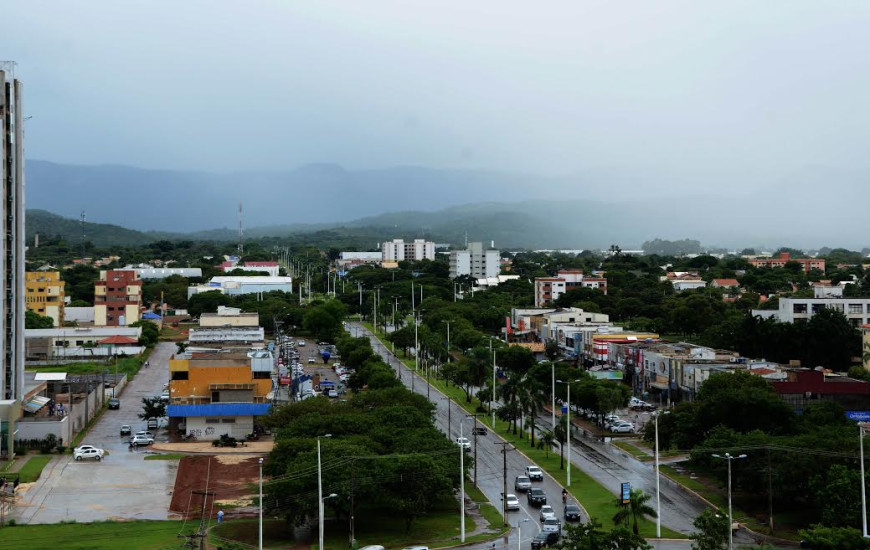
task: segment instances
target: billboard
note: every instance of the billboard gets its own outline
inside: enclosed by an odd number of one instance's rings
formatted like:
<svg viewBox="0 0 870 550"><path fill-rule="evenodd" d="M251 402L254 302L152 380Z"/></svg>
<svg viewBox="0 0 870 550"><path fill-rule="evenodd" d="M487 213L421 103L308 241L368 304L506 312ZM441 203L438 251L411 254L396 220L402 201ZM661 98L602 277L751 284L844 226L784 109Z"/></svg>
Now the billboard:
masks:
<svg viewBox="0 0 870 550"><path fill-rule="evenodd" d="M622 482L621 485L621 498L622 504L628 504L630 501L630 497L631 489L630 482Z"/></svg>

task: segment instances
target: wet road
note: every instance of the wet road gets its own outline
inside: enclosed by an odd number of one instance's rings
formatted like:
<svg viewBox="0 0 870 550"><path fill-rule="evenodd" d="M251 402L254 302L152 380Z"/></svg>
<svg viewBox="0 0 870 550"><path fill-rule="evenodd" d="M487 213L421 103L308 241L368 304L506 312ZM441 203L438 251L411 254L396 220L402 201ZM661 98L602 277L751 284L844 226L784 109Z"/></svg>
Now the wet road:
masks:
<svg viewBox="0 0 870 550"><path fill-rule="evenodd" d="M118 435L121 424L130 424L134 431L145 430L145 422L136 415L142 411L142 397L159 395L168 379L168 359L177 347L172 342L158 343L151 356L150 366L142 369L123 391L120 409L106 411L82 442L106 450L106 455L100 463L92 460L76 462L71 455L63 455L47 467L41 479L23 496L18 509L20 520L27 523L52 523L71 520L89 522L110 519L170 519L168 510L177 467L175 461L145 461L144 456L150 452L146 446L132 452L128 448L128 437ZM153 431L156 441L166 441L168 437L165 427Z"/></svg>

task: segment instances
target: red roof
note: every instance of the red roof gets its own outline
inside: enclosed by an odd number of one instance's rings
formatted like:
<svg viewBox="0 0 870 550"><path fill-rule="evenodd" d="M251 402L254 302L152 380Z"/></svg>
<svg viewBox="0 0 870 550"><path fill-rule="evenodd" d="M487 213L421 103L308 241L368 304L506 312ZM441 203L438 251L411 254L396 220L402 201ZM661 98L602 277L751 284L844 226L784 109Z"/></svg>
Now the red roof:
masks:
<svg viewBox="0 0 870 550"><path fill-rule="evenodd" d="M102 340L98 341L98 345L133 345L138 344L138 341L135 339L119 335L115 335Z"/></svg>
<svg viewBox="0 0 870 550"><path fill-rule="evenodd" d="M725 279L714 279L713 281L719 286L739 286L738 280L733 278L727 278Z"/></svg>
<svg viewBox="0 0 870 550"><path fill-rule="evenodd" d="M224 261L218 266L222 268L226 268L233 267L235 264L233 262L229 261Z"/></svg>

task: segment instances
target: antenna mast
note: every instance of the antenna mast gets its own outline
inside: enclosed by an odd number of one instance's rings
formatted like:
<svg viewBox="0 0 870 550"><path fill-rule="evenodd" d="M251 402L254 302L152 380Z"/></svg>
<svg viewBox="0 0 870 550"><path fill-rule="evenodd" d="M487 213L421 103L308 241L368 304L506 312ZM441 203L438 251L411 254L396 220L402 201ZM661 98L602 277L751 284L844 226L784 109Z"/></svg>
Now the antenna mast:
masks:
<svg viewBox="0 0 870 550"><path fill-rule="evenodd" d="M80 217L80 227L81 237L80 248L82 264L83 266L85 262L85 237L86 239L85 230L86 213L82 209Z"/></svg>
<svg viewBox="0 0 870 550"><path fill-rule="evenodd" d="M240 256L243 255L243 203L239 201L238 213L239 235L238 252Z"/></svg>

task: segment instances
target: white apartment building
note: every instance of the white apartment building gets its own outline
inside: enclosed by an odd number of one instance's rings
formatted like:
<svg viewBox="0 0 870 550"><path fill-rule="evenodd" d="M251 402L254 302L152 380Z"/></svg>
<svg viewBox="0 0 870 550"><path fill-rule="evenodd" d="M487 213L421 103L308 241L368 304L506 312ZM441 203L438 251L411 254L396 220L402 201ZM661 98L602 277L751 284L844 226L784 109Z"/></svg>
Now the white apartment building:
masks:
<svg viewBox="0 0 870 550"><path fill-rule="evenodd" d="M381 246L381 257L382 261L398 262L404 261L435 260L435 243L431 241L427 241L423 239L416 239L411 242L406 242L402 239L393 239L395 240L383 242Z"/></svg>
<svg viewBox="0 0 870 550"><path fill-rule="evenodd" d="M555 301L564 293L575 288L586 288L595 289L607 294L607 279L602 277L592 277L585 275L582 270L568 269L558 271L555 277L535 278L535 307L540 308Z"/></svg>
<svg viewBox="0 0 870 550"><path fill-rule="evenodd" d="M476 279L486 279L498 277L501 269L500 262L500 251L495 249L485 249L482 242L470 242L465 250L450 251L450 277L454 278L468 274Z"/></svg>
<svg viewBox="0 0 870 550"><path fill-rule="evenodd" d="M752 310L753 315L765 318L774 318L781 322L787 322L804 321L810 319L813 315L825 308L830 308L843 313L857 328L870 323L870 298L780 298L778 310Z"/></svg>

